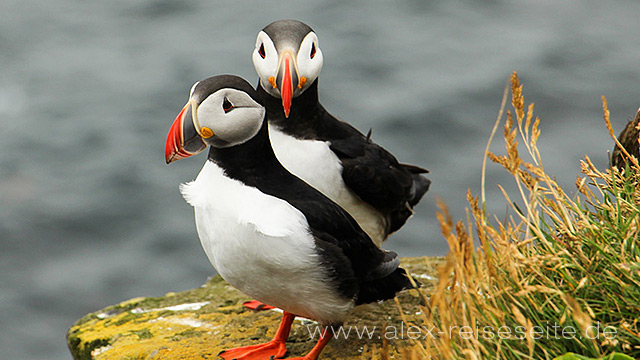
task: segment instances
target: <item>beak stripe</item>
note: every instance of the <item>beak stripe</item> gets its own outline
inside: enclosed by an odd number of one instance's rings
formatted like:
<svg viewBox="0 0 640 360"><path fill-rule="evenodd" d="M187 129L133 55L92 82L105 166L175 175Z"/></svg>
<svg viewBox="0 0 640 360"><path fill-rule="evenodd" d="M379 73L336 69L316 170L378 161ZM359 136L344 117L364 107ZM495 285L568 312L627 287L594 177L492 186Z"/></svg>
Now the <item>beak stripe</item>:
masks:
<svg viewBox="0 0 640 360"><path fill-rule="evenodd" d="M292 90L293 84L290 69L290 60L289 56L284 56L284 74L282 84L282 88L281 95L283 103L283 107L285 115L288 118L292 101L293 89Z"/></svg>
<svg viewBox="0 0 640 360"><path fill-rule="evenodd" d="M183 145L184 142L182 130L184 118L184 114L187 109L186 105L179 114L172 125L169 131L165 147L165 159L167 164L180 159L188 157L192 155L184 150Z"/></svg>

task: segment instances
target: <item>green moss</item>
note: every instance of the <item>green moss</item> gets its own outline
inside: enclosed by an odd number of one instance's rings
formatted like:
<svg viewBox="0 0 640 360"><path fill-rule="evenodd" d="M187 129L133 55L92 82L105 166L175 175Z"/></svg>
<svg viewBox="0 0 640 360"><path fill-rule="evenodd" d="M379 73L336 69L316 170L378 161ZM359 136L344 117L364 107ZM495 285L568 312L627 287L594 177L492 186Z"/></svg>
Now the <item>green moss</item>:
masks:
<svg viewBox="0 0 640 360"><path fill-rule="evenodd" d="M120 326L130 321L135 321L133 320L139 319L143 317L142 314L134 313L129 312L129 313L125 315L125 316L113 323L114 325L119 326Z"/></svg>
<svg viewBox="0 0 640 360"><path fill-rule="evenodd" d="M87 343L82 342L81 338L74 336L69 336L67 342L72 355L74 360L91 360L93 359L91 355L92 351L98 348L109 345L109 339L97 339Z"/></svg>
<svg viewBox="0 0 640 360"><path fill-rule="evenodd" d="M173 342L174 341L180 341L185 338L201 337L205 332L203 331L193 329L189 329L178 333L172 337Z"/></svg>
<svg viewBox="0 0 640 360"><path fill-rule="evenodd" d="M146 329L141 329L143 330L133 331L131 333L137 335L139 339L149 339L153 337L153 335L150 330Z"/></svg>

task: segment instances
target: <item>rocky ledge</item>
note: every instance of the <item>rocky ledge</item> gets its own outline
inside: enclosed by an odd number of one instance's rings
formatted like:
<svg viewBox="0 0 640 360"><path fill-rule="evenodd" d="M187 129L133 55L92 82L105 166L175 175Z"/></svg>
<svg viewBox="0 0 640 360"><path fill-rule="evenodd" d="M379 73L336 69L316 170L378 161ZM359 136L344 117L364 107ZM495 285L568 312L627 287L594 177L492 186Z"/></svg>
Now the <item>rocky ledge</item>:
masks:
<svg viewBox="0 0 640 360"><path fill-rule="evenodd" d="M230 286L218 276L207 281L202 287L156 298L135 298L87 315L76 322L70 329L67 335L68 346L75 360L98 359L218 359L217 354L225 349L268 341L273 336L282 315L276 310L256 311L245 308L242 303L250 299ZM407 332L410 326L404 323L402 318L411 318L420 314L421 298L416 290L399 293L398 300L404 313L400 313L398 305L394 300L360 306L353 310L338 336L325 349L321 357L327 359L369 359L378 357L380 351L393 355L411 347L413 341ZM312 348L321 329L315 322L296 318L287 344L289 356L301 356ZM443 258L404 258L403 264L423 285L422 292L428 294L435 283L436 267L443 262Z"/></svg>

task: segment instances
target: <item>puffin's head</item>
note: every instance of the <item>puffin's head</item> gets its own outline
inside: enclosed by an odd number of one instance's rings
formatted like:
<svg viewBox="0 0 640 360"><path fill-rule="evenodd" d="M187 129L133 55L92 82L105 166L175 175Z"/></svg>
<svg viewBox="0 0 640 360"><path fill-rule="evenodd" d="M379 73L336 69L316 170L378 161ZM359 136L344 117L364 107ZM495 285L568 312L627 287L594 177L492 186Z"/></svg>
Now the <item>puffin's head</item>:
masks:
<svg viewBox="0 0 640 360"><path fill-rule="evenodd" d="M278 20L268 25L258 33L254 52L252 57L254 65L260 79L260 86L272 96L282 99L283 108L286 118L289 114L292 98L299 96L316 80L322 68L323 62L323 56L318 44L318 39L315 33L308 25L296 20Z"/></svg>
<svg viewBox="0 0 640 360"><path fill-rule="evenodd" d="M261 127L264 119L265 109L258 101L258 95L251 85L242 78L231 75L222 75L205 79L194 84L190 93L189 100L175 120L170 129L165 148L165 157L167 164L177 160L197 154L209 146L220 148L230 147L244 143L255 136Z"/></svg>

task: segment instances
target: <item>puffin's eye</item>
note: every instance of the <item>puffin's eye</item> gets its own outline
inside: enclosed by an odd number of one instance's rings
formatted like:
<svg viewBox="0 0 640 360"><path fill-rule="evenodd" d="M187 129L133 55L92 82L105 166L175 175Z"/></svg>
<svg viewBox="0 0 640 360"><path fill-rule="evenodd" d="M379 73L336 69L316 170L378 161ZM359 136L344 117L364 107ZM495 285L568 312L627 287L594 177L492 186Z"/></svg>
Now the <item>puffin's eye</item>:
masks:
<svg viewBox="0 0 640 360"><path fill-rule="evenodd" d="M316 51L315 43L312 43L311 51L310 54L310 58L313 59L315 57Z"/></svg>
<svg viewBox="0 0 640 360"><path fill-rule="evenodd" d="M266 56L265 52L264 43L261 43L261 45L258 51L259 55L264 59Z"/></svg>
<svg viewBox="0 0 640 360"><path fill-rule="evenodd" d="M227 113L234 109L234 107L228 99L229 98L225 97L222 105L224 112Z"/></svg>

